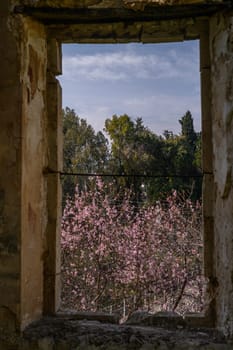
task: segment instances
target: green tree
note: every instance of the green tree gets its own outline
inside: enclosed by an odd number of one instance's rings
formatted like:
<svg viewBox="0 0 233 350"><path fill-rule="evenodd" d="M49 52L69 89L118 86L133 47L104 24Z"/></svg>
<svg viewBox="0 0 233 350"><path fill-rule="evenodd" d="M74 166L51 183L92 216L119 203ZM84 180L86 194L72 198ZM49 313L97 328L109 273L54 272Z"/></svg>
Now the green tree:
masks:
<svg viewBox="0 0 233 350"><path fill-rule="evenodd" d="M193 120L193 118L191 112L188 110L185 114L179 121L179 122L181 125L181 134L187 142L195 148L196 138L197 140L197 135L194 129Z"/></svg>
<svg viewBox="0 0 233 350"><path fill-rule="evenodd" d="M198 170L202 171L202 136L200 131L198 134L197 132L197 137L195 153L195 160L194 162Z"/></svg>
<svg viewBox="0 0 233 350"><path fill-rule="evenodd" d="M125 188L131 189L136 195L132 199L136 202L150 203L167 196L174 189L191 194L193 199L199 199L201 195L201 189L202 179L195 177L201 174L201 133L195 133L191 111L187 111L179 121L181 128L181 133L177 135L167 129L162 136L158 136L144 125L142 119L138 117L135 121L126 114L120 116L114 115L105 121L105 131L110 139L110 144L102 132L95 132L91 125L85 120L76 115L74 110L67 108L63 111L64 155L64 171L71 173L97 173L101 172L124 175L124 177L114 177L116 193ZM63 199L68 195L73 196L77 177L65 176L63 182L64 194ZM86 177L79 176L79 186L80 190L92 184ZM137 174L144 175L137 178Z"/></svg>
<svg viewBox="0 0 233 350"><path fill-rule="evenodd" d="M112 118L105 121L105 130L109 136L111 141L111 170L120 174L141 175L145 175L145 178L141 177L129 177L118 179L118 184L131 188L133 192L137 194L136 202L139 202L150 193L149 188L152 182L148 180L147 176L160 173L164 163L162 151L163 142L161 138L144 126L141 118L137 118L135 122L127 115L125 114L120 116L114 115Z"/></svg>
<svg viewBox="0 0 233 350"><path fill-rule="evenodd" d="M63 111L63 134L64 140L63 144L64 160L64 172L73 173L90 173L103 172L108 164L109 152L109 147L107 139L102 132L95 132L92 126L88 124L86 120L79 117L73 109L66 107ZM68 175L63 178L63 200L68 196L66 195L73 196L74 194L75 186L77 182L77 177ZM87 185L88 181L86 177L80 177L79 188L82 189L82 187Z"/></svg>
<svg viewBox="0 0 233 350"><path fill-rule="evenodd" d="M201 195L202 179L198 177L201 173L200 164L200 153L201 149L200 140L200 133L196 133L194 129L192 113L188 110L184 115L179 121L181 128L181 134L170 137L165 136L165 146L169 161L171 174L176 174L182 176L175 177L170 179L170 187L171 187L180 191L184 191L190 194L193 199L199 199Z"/></svg>
<svg viewBox="0 0 233 350"><path fill-rule="evenodd" d="M201 173L201 134L194 131L193 118L191 112L187 111L179 121L181 128L181 132L178 136L166 129L163 134L163 144L161 152L162 161L161 164L161 174L168 176L151 180L147 191L149 191L149 198L156 199L167 196L173 189L175 189L188 195L193 199L200 199L201 195L202 182Z"/></svg>

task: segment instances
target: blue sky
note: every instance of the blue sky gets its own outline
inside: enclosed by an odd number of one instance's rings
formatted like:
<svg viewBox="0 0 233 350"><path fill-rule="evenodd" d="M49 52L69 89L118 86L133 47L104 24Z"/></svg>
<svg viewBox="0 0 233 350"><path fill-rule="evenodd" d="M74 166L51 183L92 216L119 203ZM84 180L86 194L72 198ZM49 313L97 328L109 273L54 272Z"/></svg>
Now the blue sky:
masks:
<svg viewBox="0 0 233 350"><path fill-rule="evenodd" d="M158 134L162 134L166 128L178 134L181 130L178 121L188 109L192 112L196 131L200 131L200 90L199 67L199 41L190 41L188 42L164 44L118 44L110 45L90 44L63 45L63 75L59 77L63 90L63 107L67 106L74 109L79 116L86 119L97 130L103 130L105 118L110 118L114 114L120 115L125 113L134 118L141 117L145 125Z"/></svg>

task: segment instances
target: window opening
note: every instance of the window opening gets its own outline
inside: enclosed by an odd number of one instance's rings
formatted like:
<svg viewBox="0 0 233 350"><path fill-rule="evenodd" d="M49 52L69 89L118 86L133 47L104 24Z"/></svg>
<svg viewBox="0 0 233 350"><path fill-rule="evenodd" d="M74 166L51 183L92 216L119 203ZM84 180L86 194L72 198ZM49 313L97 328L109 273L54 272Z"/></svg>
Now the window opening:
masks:
<svg viewBox="0 0 233 350"><path fill-rule="evenodd" d="M63 186L63 212L61 234L62 260L62 308L80 311L100 311L110 313L118 313L123 321L132 311L140 310L154 312L162 310L176 311L182 314L188 311L203 311L205 283L202 270L203 260L203 243L201 231L201 189L202 181L201 158L201 131L196 131L192 113L187 109L177 116L175 121L180 128L173 131L165 127L161 133L148 127L142 112L140 117L130 116L127 110L122 110L128 104L123 101L119 109L111 114L109 107L97 108L97 119L100 110L106 116L104 130L98 131L96 117L93 121L94 126L89 122L83 105L78 113L73 108L76 100L81 104L83 93L88 95L88 100L92 107L89 111L91 115L95 108L91 93L87 94L88 86L106 83L106 78L100 75L105 74L116 97L119 91L118 80L123 80L125 91L131 87L135 96L138 92L134 85L141 81L152 90L153 84L149 74L159 68L158 85L162 88L170 80L167 104L175 103L175 97L171 98L171 91L175 89L178 101L186 95L185 107L190 102L195 82L191 82L189 94L185 92L187 80L192 78L193 70L185 78L180 68L188 68L187 58L178 56L172 44L168 50L170 56L162 62L166 54L159 62L157 54L153 53L154 44L142 57L139 50L138 56L134 60L135 52L131 53L135 46L128 46L123 56L121 49L108 52L107 45L103 48L98 45L87 45L82 53L69 55L64 58L64 63L71 65L62 81L63 87L67 85L66 79L71 80L73 100L71 108L67 107L63 110L64 158L64 170L61 174ZM138 67L143 68L142 63L151 64L152 69L139 71L133 86L125 76L133 72L119 71L125 65L119 64L120 59L124 61L126 67L135 73ZM89 84L82 86L82 76L89 73ZM102 93L108 101L108 93L101 86ZM139 106L137 98L129 99ZM136 68L129 68L128 63L135 64ZM151 112L156 117L156 105ZM176 110L177 106L172 106L168 111ZM194 79L199 79L198 68ZM110 98L114 106L114 100L111 92ZM149 115L148 124L154 120ZM183 77L183 93L180 87ZM160 54L165 50L162 44ZM65 102L71 102L71 95ZM195 113L199 115L195 104ZM117 66L111 69L113 63ZM67 52L73 48L67 48Z"/></svg>

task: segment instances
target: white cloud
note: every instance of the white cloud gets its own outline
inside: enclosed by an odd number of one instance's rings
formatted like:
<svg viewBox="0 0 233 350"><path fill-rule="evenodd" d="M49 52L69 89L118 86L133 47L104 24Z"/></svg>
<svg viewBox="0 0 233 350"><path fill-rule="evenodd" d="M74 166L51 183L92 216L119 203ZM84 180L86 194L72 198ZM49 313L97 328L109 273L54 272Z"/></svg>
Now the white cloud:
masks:
<svg viewBox="0 0 233 350"><path fill-rule="evenodd" d="M63 55L63 75L60 79L64 88L63 93L64 106L74 108L79 115L84 118L97 130L103 130L105 119L115 114L119 115L125 113L133 117L142 117L144 124L160 135L166 128L177 133L181 130L178 120L189 108L195 118L196 122L195 126L196 130L200 130L199 68L198 63L197 46L188 45L189 49L184 47L177 50L172 47L165 50L161 47L157 50L140 48L140 50L132 46L125 46L114 50L105 50L101 51L92 46L88 53L74 52Z"/></svg>
<svg viewBox="0 0 233 350"><path fill-rule="evenodd" d="M167 55L160 55L155 53L149 54L139 54L134 52L130 52L126 51L100 53L88 54L77 54L74 56L64 56L63 61L63 70L65 79L74 80L80 79L93 80L113 80L142 79L162 79L178 77L189 78L196 70L195 61L190 60L191 52L182 57L178 57L175 51L171 50Z"/></svg>

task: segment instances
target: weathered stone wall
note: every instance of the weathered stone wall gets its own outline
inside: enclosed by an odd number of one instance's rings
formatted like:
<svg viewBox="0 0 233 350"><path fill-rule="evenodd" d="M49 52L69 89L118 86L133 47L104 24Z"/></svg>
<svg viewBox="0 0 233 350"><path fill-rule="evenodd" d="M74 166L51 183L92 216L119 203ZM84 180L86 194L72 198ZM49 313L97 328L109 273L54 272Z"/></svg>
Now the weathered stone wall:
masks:
<svg viewBox="0 0 233 350"><path fill-rule="evenodd" d="M44 27L41 25L28 19L23 19L23 25L24 35L21 41L21 57L22 61L21 70L22 92L23 105L22 106L22 157L21 208L22 212L21 231L21 323L23 327L33 319L41 316L43 305L43 243L47 219L46 206L46 185L43 170L47 163L46 120L46 81L47 59L47 42Z"/></svg>
<svg viewBox="0 0 233 350"><path fill-rule="evenodd" d="M0 230L0 325L13 326L19 318L20 296L20 263L21 203L21 104L22 100L21 91L20 76L21 64L19 35L20 25L17 21L11 21L7 18L9 1L0 2L0 31L1 35L0 46L0 119L1 123L0 132Z"/></svg>
<svg viewBox="0 0 233 350"><path fill-rule="evenodd" d="M154 43L181 41L198 39L199 35L199 21L191 18L186 19L158 21L152 23L140 22L135 21L131 23L120 22L97 24L75 24L69 25L65 24L53 25L48 25L48 31L50 36L56 38L61 42L66 43L111 43L127 43L131 42Z"/></svg>
<svg viewBox="0 0 233 350"><path fill-rule="evenodd" d="M4 1L0 6L1 19L0 24L1 39L0 44L0 70L1 74L0 87L0 164L1 168L0 179L0 324L5 328L23 327L31 321L41 316L42 312L43 278L43 237L46 221L45 183L43 177L43 169L46 162L45 151L46 147L45 136L45 129L46 102L45 98L46 86L46 38L44 27L39 24L18 16L8 16L9 3Z"/></svg>
<svg viewBox="0 0 233 350"><path fill-rule="evenodd" d="M133 8L143 10L145 4L153 5L156 1L63 0L5 0L0 2L0 74L0 219L0 335L4 334L3 330L12 333L16 328L21 329L44 314L54 314L59 304L59 218L61 201L59 172L62 168L62 128L60 116L61 102L61 91L56 76L61 70L58 40L65 42L155 42L194 39L200 34L201 44L201 58L204 164L204 216L206 276L210 278L209 297L213 304L212 323L222 330L229 338L233 336L233 188L232 183L233 167L233 20L227 9L210 18L210 26L206 26L206 19L193 16L187 6L184 18L179 11L179 18L153 19L148 12L142 20L140 12L124 10ZM55 334L57 319L54 326L42 322L37 328L39 337L33 344L33 329L28 334L28 344L24 338L14 337L9 348L20 349L32 348L37 349L70 349L73 345L82 346L80 338L85 340L83 347L111 349L110 345L105 346L104 333L110 329L88 325L83 333L74 335L78 340L74 344L63 338L63 327L67 326L68 334L73 332L72 324L61 323L59 330L62 336L57 340ZM147 331L143 330L142 338L138 337L132 329L130 338L125 339L121 345L122 349L150 349L183 348L174 340L173 344L156 342L156 337L151 344L139 343ZM193 345L188 338L183 349L194 349L203 345L203 349L230 348L221 343L206 346L197 342ZM95 10L110 7L111 19L101 23L103 13ZM31 5L33 14L20 12L26 9L21 6L14 13L14 5ZM118 331L128 329L117 325L110 333L117 340ZM112 11L113 6L122 13L123 18L116 18L117 12ZM65 7L74 8L75 12L60 12ZM75 16L79 16L81 7L85 9L77 24ZM85 339L90 332L94 334L91 343ZM94 9L91 19L85 11L90 8ZM42 6L51 7L46 15L46 9L36 12ZM4 350L3 341L0 336L0 348ZM82 329L82 324L74 323L75 327ZM44 324L49 335L43 334ZM63 24L63 15L68 16ZM187 5L191 1L182 1ZM98 337L103 331L103 338Z"/></svg>
<svg viewBox="0 0 233 350"><path fill-rule="evenodd" d="M62 118L61 111L62 107L61 98L61 89L59 81L55 77L61 73L61 48L59 43L54 39L48 39L48 46L47 83L47 129L48 151L48 162L44 173L47 183L47 211L48 219L46 229L44 259L44 314L53 314L59 308L60 300L60 268L60 231L62 195L61 192L61 182L59 173L63 168L63 153Z"/></svg>
<svg viewBox="0 0 233 350"><path fill-rule="evenodd" d="M225 15L218 15L213 17L210 22L210 39L211 61L212 85L212 117L213 149L214 157L213 161L214 181L214 185L213 189L214 195L214 225L215 247L215 256L214 267L217 278L216 283L216 300L217 326L223 330L228 335L233 336L233 17L227 16L227 12Z"/></svg>

